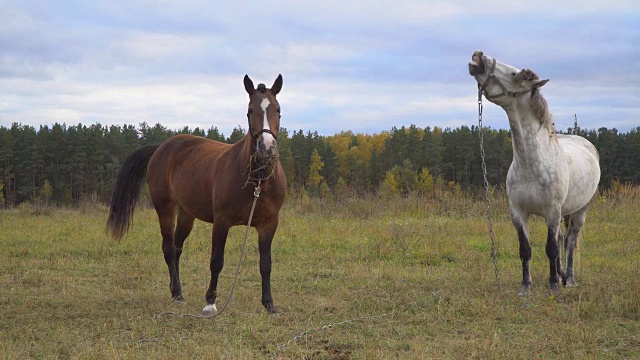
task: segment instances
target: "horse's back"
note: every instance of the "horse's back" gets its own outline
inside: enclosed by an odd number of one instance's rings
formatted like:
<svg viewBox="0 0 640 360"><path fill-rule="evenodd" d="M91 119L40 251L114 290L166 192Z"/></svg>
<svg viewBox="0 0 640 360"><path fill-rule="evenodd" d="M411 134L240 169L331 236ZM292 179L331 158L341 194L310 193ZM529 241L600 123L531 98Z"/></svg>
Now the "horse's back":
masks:
<svg viewBox="0 0 640 360"><path fill-rule="evenodd" d="M599 156L597 150L593 144L583 137L572 135L558 135L558 141L565 154L570 179L567 197L562 207L563 214L569 214L574 212L585 206L591 199L596 192L600 177Z"/></svg>
<svg viewBox="0 0 640 360"><path fill-rule="evenodd" d="M218 142L197 136L183 134L174 136L161 144L152 157L147 168L147 176L151 198L156 208L165 207L174 208L178 205L193 216L205 221L212 221L211 190L212 174L217 158L233 145Z"/></svg>
<svg viewBox="0 0 640 360"><path fill-rule="evenodd" d="M181 153L185 151L215 153L221 153L233 145L208 139L203 137L185 134L180 134L172 137L163 142L158 148L157 152L162 152Z"/></svg>
<svg viewBox="0 0 640 360"><path fill-rule="evenodd" d="M156 151L150 161L148 171L164 173L168 175L175 175L176 172L180 173L197 174L200 172L206 172L208 167L212 167L216 160L232 145L211 140L197 136L182 134L170 138L161 144Z"/></svg>

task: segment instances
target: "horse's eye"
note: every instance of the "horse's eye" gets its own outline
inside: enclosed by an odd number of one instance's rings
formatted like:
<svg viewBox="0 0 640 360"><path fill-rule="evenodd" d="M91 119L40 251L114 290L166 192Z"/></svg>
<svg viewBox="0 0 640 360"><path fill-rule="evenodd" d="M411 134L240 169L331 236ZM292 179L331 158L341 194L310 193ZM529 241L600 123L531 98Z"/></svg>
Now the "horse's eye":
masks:
<svg viewBox="0 0 640 360"><path fill-rule="evenodd" d="M513 72L510 74L515 77L517 75L515 74L517 73Z"/></svg>
<svg viewBox="0 0 640 360"><path fill-rule="evenodd" d="M280 110L282 109L278 108L276 109L277 113L280 113L282 111Z"/></svg>

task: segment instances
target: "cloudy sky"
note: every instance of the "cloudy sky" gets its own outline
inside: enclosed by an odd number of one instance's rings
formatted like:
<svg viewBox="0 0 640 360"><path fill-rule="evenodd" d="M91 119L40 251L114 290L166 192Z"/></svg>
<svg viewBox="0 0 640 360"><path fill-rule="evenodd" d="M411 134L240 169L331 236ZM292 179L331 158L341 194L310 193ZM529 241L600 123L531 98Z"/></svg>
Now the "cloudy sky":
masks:
<svg viewBox="0 0 640 360"><path fill-rule="evenodd" d="M64 1L0 0L0 126L7 127L16 122L37 127L57 123L78 124L162 124L172 129L216 126L227 135L239 124L244 128L247 99L241 80L245 74L269 87L280 73L285 81L279 98L283 116L281 125L291 130L317 131L326 136L345 130L369 134L405 125L452 127L477 124L476 83L467 73L467 64L474 50L479 49L505 63L532 70L551 81L542 89L560 130L572 126L575 113L582 128L614 127L625 132L640 125L640 4L637 0L593 1L580 0L523 2L515 1L406 1L350 0L296 1L122 0ZM505 112L493 104L485 104L484 124L496 128L508 128Z"/></svg>

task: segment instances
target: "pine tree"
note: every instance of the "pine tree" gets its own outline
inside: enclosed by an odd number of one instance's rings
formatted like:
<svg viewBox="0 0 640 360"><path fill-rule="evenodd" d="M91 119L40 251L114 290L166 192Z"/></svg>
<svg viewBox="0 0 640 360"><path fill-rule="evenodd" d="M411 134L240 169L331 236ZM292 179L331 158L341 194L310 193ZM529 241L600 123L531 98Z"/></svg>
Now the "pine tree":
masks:
<svg viewBox="0 0 640 360"><path fill-rule="evenodd" d="M207 132L207 133L206 137L211 140L213 140L221 142L225 142L226 138L225 140L224 134L220 133L217 127L212 126Z"/></svg>
<svg viewBox="0 0 640 360"><path fill-rule="evenodd" d="M3 195L3 200L6 205L12 204L14 199L14 194L10 193L12 189L10 184L13 180L13 176L14 158L15 138L10 130L0 126L0 185L4 188L0 193L0 195Z"/></svg>
<svg viewBox="0 0 640 360"><path fill-rule="evenodd" d="M227 140L226 142L232 144L233 144L239 141L245 136L245 132L239 124L238 126L233 129L231 134Z"/></svg>

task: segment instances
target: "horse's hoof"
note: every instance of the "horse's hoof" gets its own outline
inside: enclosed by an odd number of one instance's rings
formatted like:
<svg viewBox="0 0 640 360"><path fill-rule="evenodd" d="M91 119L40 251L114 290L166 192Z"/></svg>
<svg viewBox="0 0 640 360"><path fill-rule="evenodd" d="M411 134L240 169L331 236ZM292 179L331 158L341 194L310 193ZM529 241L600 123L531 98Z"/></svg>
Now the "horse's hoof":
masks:
<svg viewBox="0 0 640 360"><path fill-rule="evenodd" d="M577 287L578 285L573 278L568 278L565 284L565 288L570 288Z"/></svg>
<svg viewBox="0 0 640 360"><path fill-rule="evenodd" d="M185 302L185 299L181 293L180 295L176 296L173 297L173 300L178 303L181 303Z"/></svg>
<svg viewBox="0 0 640 360"><path fill-rule="evenodd" d="M180 299L173 299L173 304L176 306L183 306L187 303L186 302L184 298Z"/></svg>
<svg viewBox="0 0 640 360"><path fill-rule="evenodd" d="M273 318L278 318L280 315L280 311L277 309L273 307L269 310L268 308L267 311L268 315Z"/></svg>
<svg viewBox="0 0 640 360"><path fill-rule="evenodd" d="M208 316L213 314L217 312L217 308L215 304L215 303L213 304L207 304L203 309L203 315Z"/></svg>
<svg viewBox="0 0 640 360"><path fill-rule="evenodd" d="M558 283L550 283L549 286L549 294L553 296L553 295L557 295L559 292L559 288Z"/></svg>
<svg viewBox="0 0 640 360"><path fill-rule="evenodd" d="M272 304L274 303L268 303L264 305L267 312L268 313L272 315L277 315L281 312Z"/></svg>
<svg viewBox="0 0 640 360"><path fill-rule="evenodd" d="M529 284L522 286L521 290L518 295L521 297L523 297L529 295L531 291L531 285Z"/></svg>

